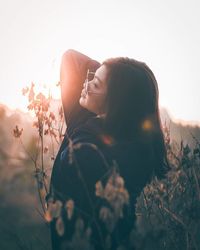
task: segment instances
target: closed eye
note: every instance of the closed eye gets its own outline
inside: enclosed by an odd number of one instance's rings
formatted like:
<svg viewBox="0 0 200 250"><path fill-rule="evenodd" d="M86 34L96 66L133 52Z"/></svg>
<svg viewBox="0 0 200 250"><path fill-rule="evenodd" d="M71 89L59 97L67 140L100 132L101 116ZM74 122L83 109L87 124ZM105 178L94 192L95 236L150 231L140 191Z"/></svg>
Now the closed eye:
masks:
<svg viewBox="0 0 200 250"><path fill-rule="evenodd" d="M94 82L94 87L96 88L100 87L97 85L99 84Z"/></svg>
<svg viewBox="0 0 200 250"><path fill-rule="evenodd" d="M101 79L97 76L95 74L94 79L97 79L99 81L97 82L103 83Z"/></svg>

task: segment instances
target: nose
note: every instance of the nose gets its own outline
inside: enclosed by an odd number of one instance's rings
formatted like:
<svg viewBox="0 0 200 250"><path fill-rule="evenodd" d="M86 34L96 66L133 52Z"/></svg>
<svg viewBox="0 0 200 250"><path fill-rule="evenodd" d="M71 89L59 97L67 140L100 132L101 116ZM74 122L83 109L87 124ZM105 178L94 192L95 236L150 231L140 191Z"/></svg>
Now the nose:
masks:
<svg viewBox="0 0 200 250"><path fill-rule="evenodd" d="M88 82L84 82L83 87L86 93L88 93L89 87L89 86Z"/></svg>

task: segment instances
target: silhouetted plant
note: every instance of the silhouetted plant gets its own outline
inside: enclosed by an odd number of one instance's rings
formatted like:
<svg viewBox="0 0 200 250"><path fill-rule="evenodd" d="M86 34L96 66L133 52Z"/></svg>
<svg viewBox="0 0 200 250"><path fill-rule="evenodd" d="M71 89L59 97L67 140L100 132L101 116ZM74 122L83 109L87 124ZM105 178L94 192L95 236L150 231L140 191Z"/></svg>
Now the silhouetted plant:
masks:
<svg viewBox="0 0 200 250"><path fill-rule="evenodd" d="M168 139L167 150L168 148L168 157L170 161L171 169L164 180L159 181L155 178L150 184L146 186L138 200L136 208L137 220L137 234L140 240L138 244L138 249L200 249L200 241L198 236L200 227L200 194L199 190L200 178L200 144L196 140L196 146L193 150L186 144L184 146L183 140L179 146L175 143L170 144ZM167 135L169 137L169 129Z"/></svg>
<svg viewBox="0 0 200 250"><path fill-rule="evenodd" d="M54 145L56 144L58 148L63 138L64 120L63 111L61 106L58 110L58 117L51 111L50 106L52 98L50 95L47 97L43 94L41 92L36 94L34 88L35 86L33 82L30 87L31 88L27 87L22 90L22 94L27 96L29 103L27 108L34 114L35 120L33 123L33 127L37 128L38 136L38 142L36 146L37 150L33 156L33 152L29 152L26 147L25 147L21 138L23 132L23 128L19 128L17 124L13 131L14 137L18 138L25 151L29 157L32 161L34 166L34 175L36 179L39 197L43 212L44 215L46 211L46 203L45 198L49 191L49 180L47 174L50 166L45 163L45 156L48 152L52 161L55 159L55 152ZM50 143L45 141L45 137L50 137ZM49 145L51 148L51 152L49 152Z"/></svg>

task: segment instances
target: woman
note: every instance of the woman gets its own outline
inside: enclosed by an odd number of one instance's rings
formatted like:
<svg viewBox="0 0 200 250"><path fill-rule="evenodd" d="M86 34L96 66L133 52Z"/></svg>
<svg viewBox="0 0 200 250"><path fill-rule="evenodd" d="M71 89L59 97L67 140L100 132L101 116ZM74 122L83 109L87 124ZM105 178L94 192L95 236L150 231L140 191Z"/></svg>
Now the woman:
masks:
<svg viewBox="0 0 200 250"><path fill-rule="evenodd" d="M59 236L56 229L56 218L51 224L53 249L70 249L69 242L74 240L74 232L77 228L77 218L81 218L86 228L91 228L90 243L96 249L105 249L106 238L109 234L111 249L116 249L120 244L130 248L129 241L129 236L135 220L134 207L137 197L148 182L155 175L159 178L163 178L166 171L167 161L163 135L161 127L158 104L158 88L156 80L152 72L146 64L129 58L111 58L101 64L74 50L69 50L62 57L60 81L63 107L67 126L67 130L53 167L50 193L54 200L66 201L73 200L74 208L72 218L68 218L63 212L63 219L65 223L65 231L63 236ZM94 188L103 183L104 189L113 172L113 165L117 171L117 177L121 176L121 187L129 193L127 200L123 205L123 212L115 221L109 220L108 215L104 215L104 221L99 214L101 207L107 207L112 215L114 208L107 198L101 196Z"/></svg>

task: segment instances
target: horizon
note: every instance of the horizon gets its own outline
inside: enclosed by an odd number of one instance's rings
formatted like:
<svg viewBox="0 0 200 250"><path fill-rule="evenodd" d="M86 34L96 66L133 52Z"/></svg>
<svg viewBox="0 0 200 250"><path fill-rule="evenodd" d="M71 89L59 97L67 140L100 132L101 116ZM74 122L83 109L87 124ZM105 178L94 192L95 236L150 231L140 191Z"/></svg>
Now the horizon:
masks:
<svg viewBox="0 0 200 250"><path fill-rule="evenodd" d="M200 121L190 121L179 119L177 119L174 117L173 116L167 108L163 106L159 106L159 110L161 111L161 116L163 115L162 112L167 112L167 116L169 116L170 121L175 122L173 123L179 124L183 126L189 126L196 127L196 126L200 127ZM19 112L23 114L28 115L33 118L36 117L32 114L31 114L32 112L27 109L27 107L23 109L16 107L10 107L10 106L0 102L0 107L3 106L7 109L5 110L8 111L8 109L11 113L15 113L19 111ZM52 98L53 101L60 102L62 105L61 99L59 98ZM27 105L28 107L28 103L27 101Z"/></svg>

